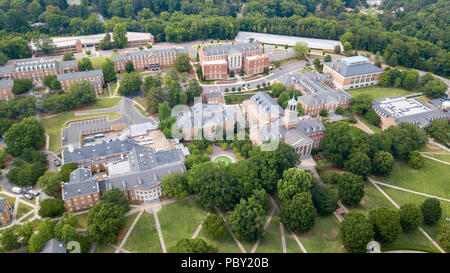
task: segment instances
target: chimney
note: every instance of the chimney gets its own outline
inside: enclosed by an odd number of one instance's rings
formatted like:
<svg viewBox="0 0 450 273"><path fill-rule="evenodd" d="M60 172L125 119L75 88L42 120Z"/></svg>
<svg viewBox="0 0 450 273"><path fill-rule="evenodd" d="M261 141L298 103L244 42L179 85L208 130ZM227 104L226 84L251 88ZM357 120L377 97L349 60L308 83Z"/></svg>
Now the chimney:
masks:
<svg viewBox="0 0 450 273"><path fill-rule="evenodd" d="M332 63L332 67L334 70L335 65L336 64Z"/></svg>

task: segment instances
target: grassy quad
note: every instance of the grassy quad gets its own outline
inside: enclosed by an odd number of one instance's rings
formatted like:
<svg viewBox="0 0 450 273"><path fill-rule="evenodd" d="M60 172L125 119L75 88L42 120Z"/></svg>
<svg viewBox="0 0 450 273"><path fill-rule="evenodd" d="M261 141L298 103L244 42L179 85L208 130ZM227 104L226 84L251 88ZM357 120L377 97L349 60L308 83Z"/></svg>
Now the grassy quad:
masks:
<svg viewBox="0 0 450 273"><path fill-rule="evenodd" d="M49 150L53 151L57 151L60 147L61 143L61 139L62 129L65 123L69 121L74 120L89 118L94 118L98 117L107 116L109 120L115 120L120 118L122 114L116 113L104 113L85 115L75 116L75 112L73 111L60 114L50 118L42 119L41 122L44 128L46 133L49 135L50 139Z"/></svg>
<svg viewBox="0 0 450 273"><path fill-rule="evenodd" d="M20 219L23 216L29 212L33 209L33 207L26 205L20 202L19 203L17 213L16 219Z"/></svg>
<svg viewBox="0 0 450 273"><path fill-rule="evenodd" d="M345 252L344 248L342 247L339 235L339 222L334 215L329 215L327 216L317 216L315 219L315 223L314 227L310 230L302 234L297 234L299 239L305 248L307 252L316 253L338 253ZM296 252L302 252L300 250Z"/></svg>
<svg viewBox="0 0 450 273"><path fill-rule="evenodd" d="M360 213L368 217L369 211L379 207L396 208L369 182L366 182L364 192L365 190L365 195L359 204L352 206L346 206L349 211L354 212Z"/></svg>
<svg viewBox="0 0 450 273"><path fill-rule="evenodd" d="M400 206L409 203L415 204L419 206L427 199L427 197L418 195L395 189L383 186L379 186ZM427 225L423 224L422 227L435 241L438 241L438 237L440 230L440 228L446 220L445 219L446 217L450 217L450 202L440 201L441 206L442 210L442 216L440 220L436 223L432 225Z"/></svg>
<svg viewBox="0 0 450 273"><path fill-rule="evenodd" d="M450 153L446 153L448 154L424 154L424 155L432 157L439 160L445 161L449 163L450 163Z"/></svg>
<svg viewBox="0 0 450 273"><path fill-rule="evenodd" d="M203 210L196 205L194 200L189 200L187 201L179 202L172 204L163 206L161 210L158 212L158 216L165 244L167 250L170 251L171 247L174 247L179 240L191 238L198 226L202 223L206 216L207 212Z"/></svg>
<svg viewBox="0 0 450 273"><path fill-rule="evenodd" d="M162 253L162 249L159 238L156 228L154 217L154 215L150 213L144 212L134 227L123 248L132 252L141 253Z"/></svg>
<svg viewBox="0 0 450 273"><path fill-rule="evenodd" d="M410 168L407 163L397 161L389 177L384 178L378 177L375 180L393 185L412 190L445 198L450 198L450 184L448 183L448 179L443 179L450 177L450 170L449 165L426 158L425 159L425 163L423 168L417 169Z"/></svg>
<svg viewBox="0 0 450 273"><path fill-rule="evenodd" d="M282 244L281 232L280 228L279 219L278 216L274 216L268 228L264 234L264 236L261 240L259 245L255 252L258 253L283 253Z"/></svg>
<svg viewBox="0 0 450 273"><path fill-rule="evenodd" d="M110 108L114 106L121 101L122 98L100 98L102 99L98 99L91 109L99 109Z"/></svg>
<svg viewBox="0 0 450 273"><path fill-rule="evenodd" d="M363 94L367 94L371 95L374 99L376 99L395 96L406 96L415 93L415 91L410 91L403 89L399 88L387 87L375 86L373 86L369 87L345 90L354 97Z"/></svg>
<svg viewBox="0 0 450 273"><path fill-rule="evenodd" d="M222 238L216 240L216 239L209 238L205 230L206 229L202 229L198 235L197 238L205 240L208 244L212 245L218 248L220 254L221 253L241 253L240 249L239 248L229 232L227 232L225 236Z"/></svg>

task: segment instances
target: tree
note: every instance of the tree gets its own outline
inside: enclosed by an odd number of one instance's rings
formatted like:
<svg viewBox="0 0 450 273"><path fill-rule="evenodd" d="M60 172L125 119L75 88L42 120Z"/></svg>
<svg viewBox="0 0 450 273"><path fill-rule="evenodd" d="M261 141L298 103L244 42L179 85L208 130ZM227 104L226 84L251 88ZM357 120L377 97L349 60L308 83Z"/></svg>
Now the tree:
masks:
<svg viewBox="0 0 450 273"><path fill-rule="evenodd" d="M78 168L74 163L70 163L62 165L59 173L61 181L63 181L68 182L70 179L70 174L75 170Z"/></svg>
<svg viewBox="0 0 450 273"><path fill-rule="evenodd" d="M320 184L313 188L311 192L312 194L312 200L314 205L318 211L320 215L328 215L334 212L338 207L337 205L338 199L337 195L333 189L329 186L328 186Z"/></svg>
<svg viewBox="0 0 450 273"><path fill-rule="evenodd" d="M13 94L18 95L23 94L27 92L33 87L33 82L28 79L14 79L14 85L11 91Z"/></svg>
<svg viewBox="0 0 450 273"><path fill-rule="evenodd" d="M434 79L427 82L421 89L421 90L426 96L430 98L434 98L447 97L446 93L447 87L447 85L442 80L435 78Z"/></svg>
<svg viewBox="0 0 450 273"><path fill-rule="evenodd" d="M314 225L316 214L315 208L311 199L309 196L309 193L298 193L290 200L285 201L281 204L280 211L280 216L281 220L286 226L289 231L302 233L307 231L311 229Z"/></svg>
<svg viewBox="0 0 450 273"><path fill-rule="evenodd" d="M18 155L22 154L23 150L27 148L32 148L36 149L41 147L45 144L44 129L42 125L37 121L35 117L31 116L24 119L20 122L14 123L4 135L4 141L7 147L7 152L13 155L19 156Z"/></svg>
<svg viewBox="0 0 450 273"><path fill-rule="evenodd" d="M79 71L84 71L93 70L93 66L91 60L89 58L85 57L86 58L82 58L78 63L78 67Z"/></svg>
<svg viewBox="0 0 450 273"><path fill-rule="evenodd" d="M100 49L105 50L109 50L113 48L114 44L111 40L111 36L110 33L106 33L104 37L100 42Z"/></svg>
<svg viewBox="0 0 450 273"><path fill-rule="evenodd" d="M422 168L424 166L425 160L421 153L419 151L415 150L410 152L409 157L408 163L411 168L418 169Z"/></svg>
<svg viewBox="0 0 450 273"><path fill-rule="evenodd" d="M122 75L123 79L120 83L120 86L118 90L120 95L132 95L137 93L140 89L142 84L142 80L137 72L134 72L130 73L126 73Z"/></svg>
<svg viewBox="0 0 450 273"><path fill-rule="evenodd" d="M109 202L115 205L122 207L124 211L124 213L129 212L130 208L127 197L125 195L121 190L116 188L116 189L106 191L106 192L102 194L101 199L101 200L105 202Z"/></svg>
<svg viewBox="0 0 450 273"><path fill-rule="evenodd" d="M433 120L428 130L428 133L439 142L444 143L450 142L450 125L448 121L446 120Z"/></svg>
<svg viewBox="0 0 450 273"><path fill-rule="evenodd" d="M34 230L33 223L31 222L27 222L20 226L17 230L17 234L20 239L21 237L21 245L28 245L29 240L33 234L34 232L33 228Z"/></svg>
<svg viewBox="0 0 450 273"><path fill-rule="evenodd" d="M311 185L312 175L308 172L295 167L284 171L282 179L278 180L278 195L281 200L286 201L290 200L292 197L298 193L309 192Z"/></svg>
<svg viewBox="0 0 450 273"><path fill-rule="evenodd" d="M172 198L176 200L180 200L186 198L189 192L188 189L187 180L186 176L182 174L175 173L173 174L169 174L164 176L162 180L161 185L162 191L164 196Z"/></svg>
<svg viewBox="0 0 450 273"><path fill-rule="evenodd" d="M438 221L441 217L442 213L442 211L439 200L438 200L434 198L427 198L422 204L420 208L422 212L424 223L428 225L431 225Z"/></svg>
<svg viewBox="0 0 450 273"><path fill-rule="evenodd" d="M345 170L356 174L362 176L365 181L372 170L372 166L370 158L365 153L358 151L357 151L350 154L349 158L345 163Z"/></svg>
<svg viewBox="0 0 450 273"><path fill-rule="evenodd" d="M296 56L298 58L305 58L310 49L307 44L306 42L296 42L296 43L293 48Z"/></svg>
<svg viewBox="0 0 450 273"><path fill-rule="evenodd" d="M0 48L3 53L10 59L17 59L30 58L31 56L31 52L29 46L29 42L23 38L21 37L12 37L8 39L2 39L0 42Z"/></svg>
<svg viewBox="0 0 450 273"><path fill-rule="evenodd" d="M123 228L125 222L124 217L124 211L122 207L109 202L100 201L100 202L90 209L88 215L88 235L96 242L104 244L111 243L116 243L117 239L117 235L119 231Z"/></svg>
<svg viewBox="0 0 450 273"><path fill-rule="evenodd" d="M394 165L394 159L392 155L388 152L383 151L379 151L377 152L376 152L372 162L372 169L375 174L383 176L388 176L391 172Z"/></svg>
<svg viewBox="0 0 450 273"><path fill-rule="evenodd" d="M179 253L217 253L218 249L212 245L208 245L203 239L180 239L182 240L178 241L176 245L170 252Z"/></svg>
<svg viewBox="0 0 450 273"><path fill-rule="evenodd" d="M134 66L132 62L131 61L127 61L125 66L127 74L128 73L130 73L134 71Z"/></svg>
<svg viewBox="0 0 450 273"><path fill-rule="evenodd" d="M371 96L367 94L362 94L354 97L350 99L350 110L354 113L361 114L365 114L370 108L371 110L371 104L373 100L372 96Z"/></svg>
<svg viewBox="0 0 450 273"><path fill-rule="evenodd" d="M192 79L189 83L186 94L187 95L187 99L186 103L189 104L195 103L194 102L195 97L200 97L201 93L202 95L203 90L202 85L201 87L196 79Z"/></svg>
<svg viewBox="0 0 450 273"><path fill-rule="evenodd" d="M347 53L352 50L352 45L349 43L351 42L345 41L343 45L344 51Z"/></svg>
<svg viewBox="0 0 450 273"><path fill-rule="evenodd" d="M386 243L395 242L398 237L398 235L402 232L402 228L400 222L400 216L397 210L383 207L379 207L379 208L371 210L369 213L369 220L373 227L375 237L378 241Z"/></svg>
<svg viewBox="0 0 450 273"><path fill-rule="evenodd" d="M367 120L372 124L376 126L380 126L379 125L381 121L381 120L379 116L376 112L372 110L368 110L364 115Z"/></svg>
<svg viewBox="0 0 450 273"><path fill-rule="evenodd" d="M51 217L51 218L59 216L63 214L65 210L64 207L64 201L60 199L46 199L40 202L40 206L39 215L42 217Z"/></svg>
<svg viewBox="0 0 450 273"><path fill-rule="evenodd" d="M68 52L64 53L63 57L63 61L68 61L75 60L74 55L72 52Z"/></svg>
<svg viewBox="0 0 450 273"><path fill-rule="evenodd" d="M332 61L331 56L332 55L327 54L324 58L324 62L331 62Z"/></svg>
<svg viewBox="0 0 450 273"><path fill-rule="evenodd" d="M365 216L359 213L351 212L344 216L344 220L340 224L340 236L343 244L345 248L348 252L355 253L365 253L367 245L372 239L374 235L372 226Z"/></svg>
<svg viewBox="0 0 450 273"><path fill-rule="evenodd" d="M429 141L425 132L417 126L410 123L403 122L398 126L392 126L383 132L384 137L391 139L391 147L392 155L396 158L404 160L408 160L410 152L421 148Z"/></svg>
<svg viewBox="0 0 450 273"><path fill-rule="evenodd" d="M125 25L126 24L119 23L114 26L113 33L113 42L116 48L124 48L126 45L128 41L127 35L127 31Z"/></svg>
<svg viewBox="0 0 450 273"><path fill-rule="evenodd" d="M410 70L406 72L406 76L403 78L402 83L402 87L403 87L408 90L412 90L417 84L419 79L419 75L417 71L415 70Z"/></svg>
<svg viewBox="0 0 450 273"><path fill-rule="evenodd" d="M265 212L261 204L254 199L249 198L249 200L241 199L240 203L236 205L235 209L229 213L228 217L228 221L231 226L234 233L238 238L249 242L253 242L261 238L264 229L263 228L265 220Z"/></svg>
<svg viewBox="0 0 450 273"><path fill-rule="evenodd" d="M37 49L40 50L46 55L53 53L53 52L56 48L56 47L52 39L50 38L42 37L44 38L36 38L32 39L33 42Z"/></svg>
<svg viewBox="0 0 450 273"><path fill-rule="evenodd" d="M171 117L172 110L169 106L167 101L163 101L165 102L159 104L158 109L158 118L161 120L167 119L167 118Z"/></svg>
<svg viewBox="0 0 450 273"><path fill-rule="evenodd" d="M321 63L319 58L315 58L313 62L313 63L316 67L320 67Z"/></svg>
<svg viewBox="0 0 450 273"><path fill-rule="evenodd" d="M12 228L8 228L8 229L3 230L0 237L0 242L2 246L3 249L7 251L10 251L18 248L20 245L18 241L18 237L17 235Z"/></svg>
<svg viewBox="0 0 450 273"><path fill-rule="evenodd" d="M336 45L334 49L334 53L336 54L340 54L341 52L341 46L340 45Z"/></svg>
<svg viewBox="0 0 450 273"><path fill-rule="evenodd" d="M338 194L339 196L345 204L352 205L358 204L364 196L364 183L362 177L358 175L351 173L346 172L341 175L338 181Z"/></svg>
<svg viewBox="0 0 450 273"><path fill-rule="evenodd" d="M178 55L177 56L174 61L174 65L176 70L179 72L190 72L191 68L189 55L183 53Z"/></svg>
<svg viewBox="0 0 450 273"><path fill-rule="evenodd" d="M117 77L113 61L109 58L108 58L102 63L101 67L103 74L105 82L108 82L115 81Z"/></svg>
<svg viewBox="0 0 450 273"><path fill-rule="evenodd" d="M420 209L417 205L413 204L406 204L402 206L401 206L399 211L401 227L404 232L409 232L414 230L418 228L419 225L421 225L423 221L423 217L422 213Z"/></svg>
<svg viewBox="0 0 450 273"><path fill-rule="evenodd" d="M194 166L203 162L206 162L210 161L210 160L209 156L203 153L199 154L193 154L186 158L185 161L186 169L189 170Z"/></svg>
<svg viewBox="0 0 450 273"><path fill-rule="evenodd" d="M37 228L37 233L33 233L30 238L28 242L28 249L30 253L35 253L40 252L48 241L53 238L54 235L53 230L55 225L54 221L48 218L40 222Z"/></svg>
<svg viewBox="0 0 450 273"><path fill-rule="evenodd" d="M203 227L208 236L213 239L219 239L226 235L228 231L227 230L224 222L221 216L218 215L214 213L210 214L210 216L209 214L203 222Z"/></svg>
<svg viewBox="0 0 450 273"><path fill-rule="evenodd" d="M60 174L58 172L54 172L46 171L44 175L39 178L37 183L40 188L48 195L50 196L54 196L55 194L61 190L61 182L62 182Z"/></svg>

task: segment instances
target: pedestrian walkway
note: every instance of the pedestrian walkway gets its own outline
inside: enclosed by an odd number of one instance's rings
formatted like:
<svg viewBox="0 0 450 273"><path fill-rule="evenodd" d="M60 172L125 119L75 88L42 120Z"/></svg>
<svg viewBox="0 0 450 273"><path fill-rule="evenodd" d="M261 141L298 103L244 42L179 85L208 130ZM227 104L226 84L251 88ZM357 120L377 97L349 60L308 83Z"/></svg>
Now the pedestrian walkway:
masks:
<svg viewBox="0 0 450 273"><path fill-rule="evenodd" d="M163 253L167 253L167 251L164 240L162 233L161 228L157 214L156 210L154 210L153 213L156 227L157 231L160 241L161 246L163 251Z"/></svg>
<svg viewBox="0 0 450 273"><path fill-rule="evenodd" d="M276 210L277 209L273 208L264 226L264 230L263 234L261 238L256 241L258 242L256 242L251 250L251 253L255 253L255 252L259 245L261 240L266 232L269 226L272 219L276 212Z"/></svg>
<svg viewBox="0 0 450 273"><path fill-rule="evenodd" d="M223 215L223 213L217 208L216 207L217 214L221 216L225 223L227 229L238 246L242 253L247 253L247 252L243 246L232 231L231 228Z"/></svg>
<svg viewBox="0 0 450 273"><path fill-rule="evenodd" d="M123 247L131 233L134 228L134 227L142 215L144 211L145 210L141 210L141 211L135 219L130 227L127 232L125 236L119 246L120 248L124 248ZM116 253L120 252L118 251L120 250L116 250Z"/></svg>

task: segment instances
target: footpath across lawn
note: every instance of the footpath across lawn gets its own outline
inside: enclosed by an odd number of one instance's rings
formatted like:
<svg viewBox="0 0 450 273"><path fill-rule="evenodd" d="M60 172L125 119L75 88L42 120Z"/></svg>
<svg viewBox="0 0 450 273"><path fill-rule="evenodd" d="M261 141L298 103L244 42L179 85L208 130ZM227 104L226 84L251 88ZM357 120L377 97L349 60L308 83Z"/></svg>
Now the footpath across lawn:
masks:
<svg viewBox="0 0 450 273"><path fill-rule="evenodd" d="M448 179L450 176L450 170L449 166L443 163L435 161L431 159L425 158L425 163L423 168L419 169L414 169L408 166L407 162L402 162L396 161L393 169L389 177L384 178L380 177L374 178L374 180L378 181L415 191L433 195L445 198L450 198L450 184Z"/></svg>
<svg viewBox="0 0 450 273"><path fill-rule="evenodd" d="M154 215L150 213L144 212L141 216L127 240L123 248L132 252L141 253L162 253L160 242L156 228L154 217Z"/></svg>
<svg viewBox="0 0 450 273"><path fill-rule="evenodd" d="M170 251L171 247L174 247L179 240L184 239L190 239L196 230L198 226L202 223L208 213L196 205L194 200L189 200L187 201L182 201L163 206L161 210L158 212L158 216L167 251Z"/></svg>

